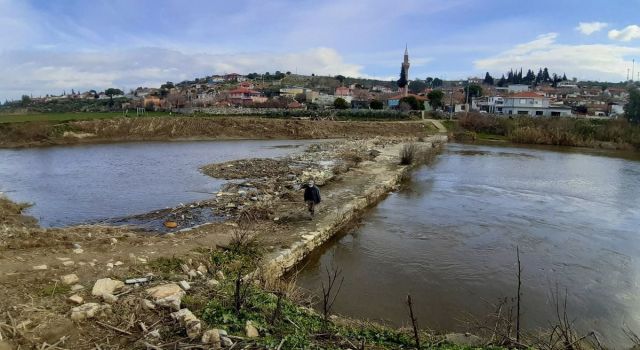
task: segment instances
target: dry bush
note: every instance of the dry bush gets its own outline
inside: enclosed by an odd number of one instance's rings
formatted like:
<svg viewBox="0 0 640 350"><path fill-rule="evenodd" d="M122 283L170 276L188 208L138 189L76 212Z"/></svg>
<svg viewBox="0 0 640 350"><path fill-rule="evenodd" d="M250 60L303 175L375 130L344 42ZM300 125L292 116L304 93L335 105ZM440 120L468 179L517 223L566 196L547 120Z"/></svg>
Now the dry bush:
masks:
<svg viewBox="0 0 640 350"><path fill-rule="evenodd" d="M418 151L418 147L413 143L409 143L411 144L406 144L401 148L400 153L400 164L403 165L409 165L413 164L416 157Z"/></svg>

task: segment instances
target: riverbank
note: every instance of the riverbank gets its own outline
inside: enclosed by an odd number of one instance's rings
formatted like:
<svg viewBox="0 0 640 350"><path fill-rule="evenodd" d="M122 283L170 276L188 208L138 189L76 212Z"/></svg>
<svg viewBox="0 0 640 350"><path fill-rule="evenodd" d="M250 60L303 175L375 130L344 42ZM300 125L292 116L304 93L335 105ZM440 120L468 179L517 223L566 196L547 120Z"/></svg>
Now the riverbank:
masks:
<svg viewBox="0 0 640 350"><path fill-rule="evenodd" d="M374 189L382 183L390 189L406 167L399 165L398 153L404 143L417 140L377 138L320 145L286 163L266 161L262 167L245 168L248 172L242 172L241 161L205 167L202 171L228 178L250 178L241 184L229 185L212 200L223 206L230 216L227 222L210 224L162 235L146 235L132 228L88 226L56 229L41 229L30 220L14 220L23 207L1 199L2 207L13 213L1 222L0 307L0 333L5 347L87 349L213 347L223 341L253 348L278 347L289 349L305 347L342 348L365 342L367 348L386 349L411 346L413 338L408 330L397 330L364 322L332 317L328 319L302 306L316 304L299 298L279 279L261 278L257 286L239 281L233 276L242 276L260 266L272 266L285 249L295 252L314 230L327 234L356 219L358 211L382 197L384 191ZM298 199L299 190L288 185L312 176L322 185L323 202L314 221L309 220ZM447 337L421 332L421 340L435 348L454 348L449 341L479 341L471 336ZM238 311L235 307L238 283L245 286L246 297ZM193 313L195 320L186 312L170 315L177 304ZM342 206L341 221L336 221L336 209ZM140 278L129 284L122 283L134 278ZM280 303L279 315L272 321Z"/></svg>
<svg viewBox="0 0 640 350"><path fill-rule="evenodd" d="M370 138L378 136L391 137L419 137L435 129L432 124L418 121L370 122L342 122L325 120L321 121L240 117L148 117L99 119L58 123L52 122L28 122L0 124L0 147L5 148L28 147L133 141L203 140L248 139L312 139L355 138Z"/></svg>
<svg viewBox="0 0 640 350"><path fill-rule="evenodd" d="M640 150L640 126L632 124L623 119L607 120L596 120L572 118L551 118L517 117L513 118L489 116L470 112L468 115L461 115L455 122L447 121L451 138L461 142L485 141L498 142L509 142L517 144L534 145L546 145L579 147L614 150L636 151Z"/></svg>

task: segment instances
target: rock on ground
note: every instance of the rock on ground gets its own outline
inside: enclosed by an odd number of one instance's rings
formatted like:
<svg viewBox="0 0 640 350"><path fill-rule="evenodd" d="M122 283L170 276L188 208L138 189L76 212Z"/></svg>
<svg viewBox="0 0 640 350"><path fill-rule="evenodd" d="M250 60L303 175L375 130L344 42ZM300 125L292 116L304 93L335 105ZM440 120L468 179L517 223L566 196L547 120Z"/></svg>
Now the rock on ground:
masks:
<svg viewBox="0 0 640 350"><path fill-rule="evenodd" d="M178 310L180 309L181 301L182 297L186 294L182 288L178 285L174 283L170 283L150 288L146 290L147 294L154 299L156 305L168 307Z"/></svg>
<svg viewBox="0 0 640 350"><path fill-rule="evenodd" d="M212 329L203 333L201 341L203 344L212 345L215 347L219 347L221 343L221 340L219 332L217 329Z"/></svg>
<svg viewBox="0 0 640 350"><path fill-rule="evenodd" d="M69 274L61 277L60 279L63 284L68 285L76 284L79 280L78 276L75 274Z"/></svg>
<svg viewBox="0 0 640 350"><path fill-rule="evenodd" d="M185 308L171 314L171 317L175 320L179 321L185 328L187 334L190 339L195 339L200 336L201 330L201 322L190 310Z"/></svg>
<svg viewBox="0 0 640 350"><path fill-rule="evenodd" d="M248 320L249 321L246 321L245 329L246 335L249 338L254 338L259 337L259 333L257 329L253 324L253 322Z"/></svg>
<svg viewBox="0 0 640 350"><path fill-rule="evenodd" d="M80 296L77 294L75 294L68 298L68 300L76 304L82 304L84 301L84 299Z"/></svg>
<svg viewBox="0 0 640 350"><path fill-rule="evenodd" d="M106 294L112 295L115 291L123 287L124 283L121 281L108 278L103 278L105 279L100 279L96 281L92 290L92 295L97 296L102 296Z"/></svg>
<svg viewBox="0 0 640 350"><path fill-rule="evenodd" d="M71 309L71 319L78 322L86 319L90 319L95 317L111 309L109 305L101 305L97 303L87 303L80 306Z"/></svg>

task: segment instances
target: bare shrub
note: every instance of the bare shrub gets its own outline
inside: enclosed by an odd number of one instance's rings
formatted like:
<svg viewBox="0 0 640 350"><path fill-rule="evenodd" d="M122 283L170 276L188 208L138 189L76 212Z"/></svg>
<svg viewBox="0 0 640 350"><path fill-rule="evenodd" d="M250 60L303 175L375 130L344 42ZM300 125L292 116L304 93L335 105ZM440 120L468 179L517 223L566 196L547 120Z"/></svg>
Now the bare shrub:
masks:
<svg viewBox="0 0 640 350"><path fill-rule="evenodd" d="M343 284L344 280L344 276L342 276L342 269L335 267L330 268L326 266L327 281L322 280L322 295L323 293L322 308L323 318L325 322L325 327L328 322L331 311Z"/></svg>
<svg viewBox="0 0 640 350"><path fill-rule="evenodd" d="M418 147L413 143L409 143L411 144L406 144L401 148L400 153L400 164L403 165L409 165L413 164L415 159L416 159L416 155L418 151Z"/></svg>

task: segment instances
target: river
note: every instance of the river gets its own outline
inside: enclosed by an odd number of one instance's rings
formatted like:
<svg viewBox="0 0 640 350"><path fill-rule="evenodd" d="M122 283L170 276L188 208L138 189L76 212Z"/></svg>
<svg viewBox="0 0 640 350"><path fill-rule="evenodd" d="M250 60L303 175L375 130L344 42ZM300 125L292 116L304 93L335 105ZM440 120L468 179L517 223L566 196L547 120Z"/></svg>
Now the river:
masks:
<svg viewBox="0 0 640 350"><path fill-rule="evenodd" d="M140 142L52 147L24 149L0 149L0 190L14 201L34 203L25 213L38 219L43 227L54 227L97 222L146 212L213 197L211 193L217 191L225 181L205 176L198 168L206 164L246 158L279 157L304 149L312 141L264 140L243 140L236 141L150 142Z"/></svg>
<svg viewBox="0 0 640 350"><path fill-rule="evenodd" d="M345 280L334 307L334 313L385 322L396 326L407 324L408 318L404 301L408 292L412 295L421 327L444 331L469 329L467 321L485 319L500 298L516 296L517 277L516 246L520 251L522 266L522 321L524 329L531 330L548 327L554 316L555 304L551 295L567 293L569 315L580 332L597 331L604 343L616 348L630 345L621 329L627 326L640 333L640 159L627 159L574 151L558 152L543 148L526 148L449 144L437 161L416 171L411 181L401 190L391 195L367 214L360 227L339 237L308 259L298 276L298 284L318 294L327 267L336 266L342 269Z"/></svg>

